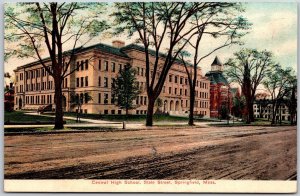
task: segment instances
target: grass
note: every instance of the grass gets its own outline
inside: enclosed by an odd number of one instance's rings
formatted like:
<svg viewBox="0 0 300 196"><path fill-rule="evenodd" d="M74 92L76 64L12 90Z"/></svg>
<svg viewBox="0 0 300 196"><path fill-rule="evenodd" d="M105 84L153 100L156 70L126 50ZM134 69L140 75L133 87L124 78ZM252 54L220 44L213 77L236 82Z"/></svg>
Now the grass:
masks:
<svg viewBox="0 0 300 196"><path fill-rule="evenodd" d="M16 133L31 132L47 132L55 130L52 128L54 127L25 127L21 128L4 128L4 132L7 133L12 133L10 132ZM66 129L68 129L67 127Z"/></svg>
<svg viewBox="0 0 300 196"><path fill-rule="evenodd" d="M39 115L29 115L27 114L23 111L15 111L9 112L5 111L4 114L4 121L19 122L34 122L41 121L39 122L48 121L54 122L54 117L51 117ZM73 120L66 119L66 123L74 123L77 121Z"/></svg>
<svg viewBox="0 0 300 196"><path fill-rule="evenodd" d="M286 126L291 124L287 121L282 121L282 124L281 125L279 124L271 125L271 122L265 119L256 119L255 121L250 124L248 124L244 122L236 122L233 124L231 120L229 124L225 123L216 124L212 124L209 126L216 127L231 127L246 126Z"/></svg>
<svg viewBox="0 0 300 196"><path fill-rule="evenodd" d="M4 132L7 133L38 133L53 132L58 131L54 129L51 127L47 126L49 127L36 127L12 128L4 128ZM65 127L64 129L60 130L57 132L72 131L90 131L95 130L103 132L112 131L116 130L116 128L108 127Z"/></svg>
<svg viewBox="0 0 300 196"><path fill-rule="evenodd" d="M126 121L133 122L145 122L146 118L146 115L134 115L136 114L125 116L127 115L122 115L114 114L116 115L90 114L80 114L80 118L93 119L98 120L102 120L120 122ZM165 122L163 121L170 122L175 122L173 121L180 122L186 122L188 121L188 117L180 116L173 116L162 114L154 114L153 117L153 121L156 122ZM208 119L202 118L200 119L195 119L195 122L209 122L220 121L217 119ZM71 112L68 112L64 113L64 116L76 117L78 113ZM54 113L47 113L47 115L54 115Z"/></svg>
<svg viewBox="0 0 300 196"><path fill-rule="evenodd" d="M92 119L101 120L111 121L120 122L126 121L135 122L142 122L146 120L146 115L128 115L128 117L125 116L127 115L121 115L115 114L117 115L110 115L90 114L80 114L80 118ZM153 117L153 121L157 122L164 121L179 121L184 122L188 120L188 117L171 116L167 115L154 115ZM76 117L78 113L68 112L63 114L65 115L64 116ZM54 113L45 113L48 115L54 115Z"/></svg>

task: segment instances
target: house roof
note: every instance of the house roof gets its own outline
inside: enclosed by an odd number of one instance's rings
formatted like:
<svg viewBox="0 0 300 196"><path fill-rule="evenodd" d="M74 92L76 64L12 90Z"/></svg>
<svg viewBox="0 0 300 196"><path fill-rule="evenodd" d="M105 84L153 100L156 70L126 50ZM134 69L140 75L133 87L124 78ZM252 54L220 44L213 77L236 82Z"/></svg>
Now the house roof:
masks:
<svg viewBox="0 0 300 196"><path fill-rule="evenodd" d="M128 58L129 58L126 53L122 52L120 48L118 48L105 44L100 43L86 47L78 47L74 49L75 53L78 53L93 49L98 49L104 52L112 54L123 57ZM24 65L17 68L18 69L29 67L40 63L40 61L38 60ZM42 59L44 61L49 61L50 59L50 57L47 57ZM72 51L73 50L69 50L67 51L63 53L71 53Z"/></svg>
<svg viewBox="0 0 300 196"><path fill-rule="evenodd" d="M232 88L229 90L233 93L237 93L238 89L239 88Z"/></svg>
<svg viewBox="0 0 300 196"><path fill-rule="evenodd" d="M229 84L225 77L223 76L222 72L218 71L211 71L205 74L207 75L204 75L210 79L210 83L213 84L217 84L221 83L227 85Z"/></svg>
<svg viewBox="0 0 300 196"><path fill-rule="evenodd" d="M146 49L142 46L135 44L130 44L120 48L114 47L106 44L100 43L86 47L79 47L74 49L76 54L77 53L78 53L94 49L98 49L103 52L116 55L121 57L128 58L129 58L125 51L128 50L132 49L144 52L145 50ZM40 63L40 61L39 60L23 65L24 66L19 66L16 70L29 67L36 65ZM166 54L160 52L159 55L159 57L165 58L166 56ZM149 49L150 54L154 56L155 54L155 50ZM46 62L50 60L50 57L48 57L41 59ZM178 63L183 64L181 60L180 59L176 59L175 62ZM69 53L73 51L71 50L67 51L63 53ZM187 65L192 66L192 64L187 62Z"/></svg>
<svg viewBox="0 0 300 196"><path fill-rule="evenodd" d="M219 56L216 56L212 64L210 65L218 65L222 66L222 64L218 57Z"/></svg>
<svg viewBox="0 0 300 196"><path fill-rule="evenodd" d="M121 51L124 51L132 49L137 50L143 52L145 51L145 48L142 46L135 44L128 44L130 45L126 45L126 46L121 48ZM155 56L156 55L156 51L152 49L148 49L148 50L150 54L151 55ZM159 57L165 58L168 56L164 53L160 52L158 54ZM175 61L176 63L183 64L182 60L177 58ZM194 65L188 62L186 62L187 65L192 66Z"/></svg>

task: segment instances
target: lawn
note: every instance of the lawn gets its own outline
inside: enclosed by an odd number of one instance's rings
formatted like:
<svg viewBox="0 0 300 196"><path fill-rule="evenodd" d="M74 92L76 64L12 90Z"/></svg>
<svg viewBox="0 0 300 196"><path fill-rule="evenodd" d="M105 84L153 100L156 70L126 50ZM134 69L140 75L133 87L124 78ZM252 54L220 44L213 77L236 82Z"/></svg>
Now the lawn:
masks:
<svg viewBox="0 0 300 196"><path fill-rule="evenodd" d="M283 125L281 126L286 126L290 125L290 122L288 121L282 121L282 124L279 124L271 125L271 122L267 120L263 119L256 119L255 121L250 124L246 124L245 122L238 122L232 123L232 122L231 120L229 124L225 123L216 124L212 124L209 126L220 127L225 127L242 126L279 126Z"/></svg>
<svg viewBox="0 0 300 196"><path fill-rule="evenodd" d="M80 118L92 119L101 120L111 121L120 122L126 121L135 122L144 122L146 119L146 115L134 115L136 114L126 116L126 115L117 115L89 114L80 114ZM173 121L180 122L186 122L188 121L188 117L182 116L172 116L163 114L157 115L159 114L154 114L153 117L153 121L156 122L175 122ZM195 122L207 122L220 121L217 119L208 119L204 118L198 119L200 118L196 119L195 118ZM64 116L76 117L78 113L71 112L68 112L64 113ZM54 113L45 113L48 115L54 115Z"/></svg>
<svg viewBox="0 0 300 196"><path fill-rule="evenodd" d="M110 115L90 114L80 114L80 118L93 119L99 120L103 120L119 122L125 121L136 122L142 122L146 120L146 115L128 115L126 118L126 115ZM155 115L154 114L153 119L155 122L166 121L179 121L184 122L188 120L188 117L171 116L167 115ZM77 113L70 112L66 112L65 114L64 112L64 116L76 117L77 115ZM54 113L46 113L44 114L50 115L54 115Z"/></svg>
<svg viewBox="0 0 300 196"><path fill-rule="evenodd" d="M74 132L81 131L98 131L102 132L117 131L121 131L117 129L110 127L66 127L58 132L51 126L52 127L46 126L44 127L28 127L16 128L12 127L8 128L4 128L5 133L11 133L15 134L20 133L18 134L27 133L50 133L71 132L76 131Z"/></svg>
<svg viewBox="0 0 300 196"><path fill-rule="evenodd" d="M27 114L23 111L15 111L9 112L5 111L4 114L4 122L10 121L11 122L39 122L37 121L41 122L50 121L54 122L54 116L52 117L45 116L31 115ZM66 123L75 123L75 121L73 120L66 120Z"/></svg>

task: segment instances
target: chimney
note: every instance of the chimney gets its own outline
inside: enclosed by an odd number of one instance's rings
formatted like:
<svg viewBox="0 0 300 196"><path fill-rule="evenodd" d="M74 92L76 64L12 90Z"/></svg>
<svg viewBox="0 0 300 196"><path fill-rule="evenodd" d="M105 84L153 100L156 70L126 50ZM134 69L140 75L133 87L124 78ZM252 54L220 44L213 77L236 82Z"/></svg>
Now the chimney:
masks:
<svg viewBox="0 0 300 196"><path fill-rule="evenodd" d="M118 48L124 47L125 46L125 42L119 40L116 40L112 41L112 46Z"/></svg>

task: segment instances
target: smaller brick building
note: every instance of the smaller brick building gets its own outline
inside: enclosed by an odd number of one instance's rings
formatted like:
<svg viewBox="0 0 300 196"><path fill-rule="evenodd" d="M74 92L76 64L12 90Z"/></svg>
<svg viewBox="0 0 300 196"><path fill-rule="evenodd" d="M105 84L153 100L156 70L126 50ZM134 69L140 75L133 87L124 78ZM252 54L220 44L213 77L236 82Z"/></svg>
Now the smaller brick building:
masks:
<svg viewBox="0 0 300 196"><path fill-rule="evenodd" d="M210 117L213 118L219 118L221 114L220 115L222 107L224 107L228 109L232 108L232 95L230 86L226 78L224 77L223 72L223 65L216 55L216 57L211 65L211 71L210 71L204 75L210 79Z"/></svg>

